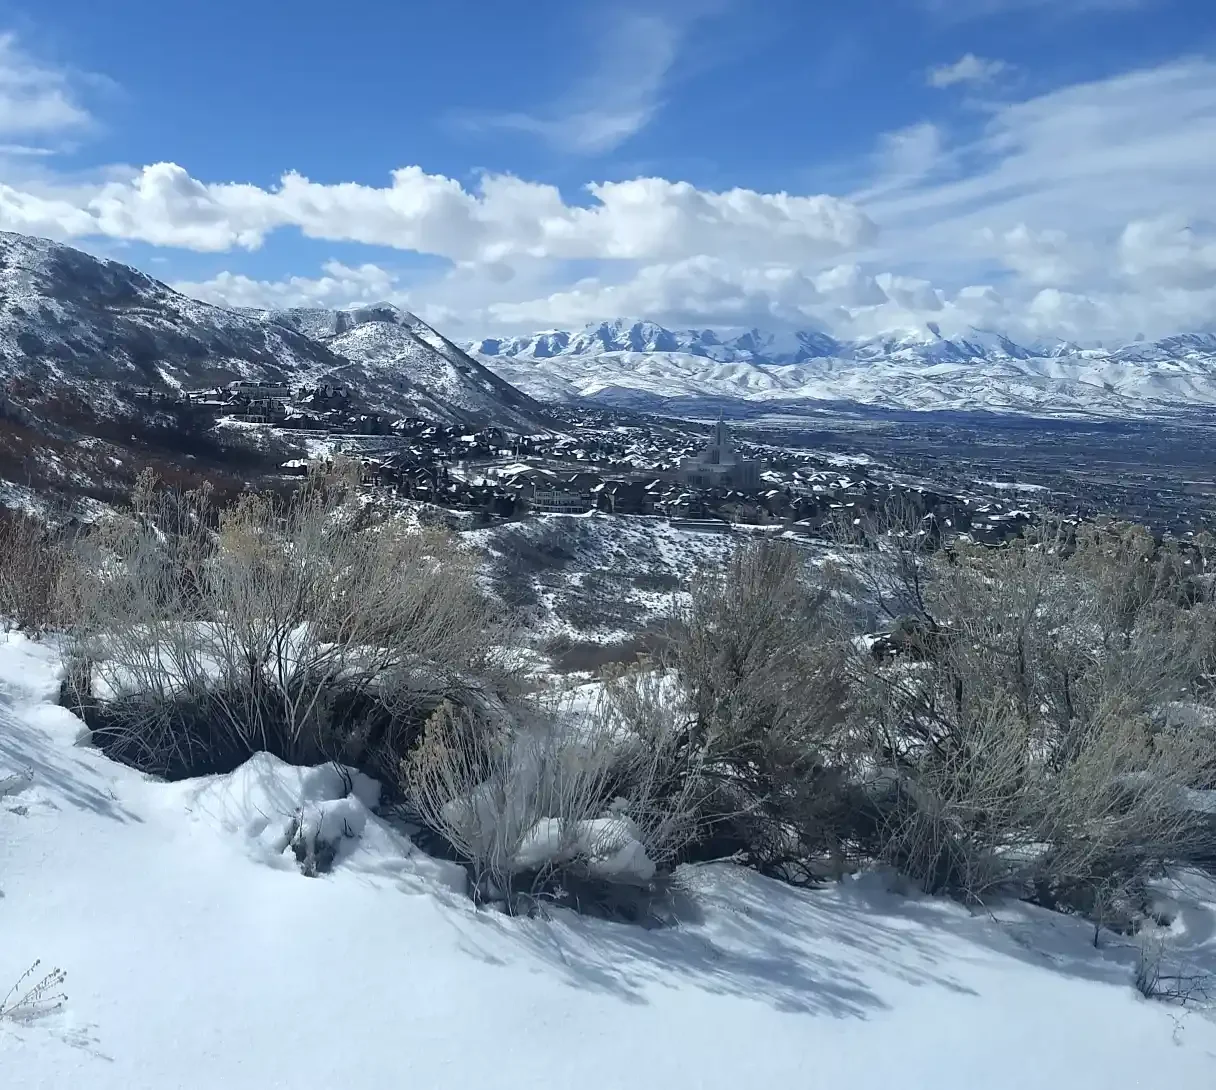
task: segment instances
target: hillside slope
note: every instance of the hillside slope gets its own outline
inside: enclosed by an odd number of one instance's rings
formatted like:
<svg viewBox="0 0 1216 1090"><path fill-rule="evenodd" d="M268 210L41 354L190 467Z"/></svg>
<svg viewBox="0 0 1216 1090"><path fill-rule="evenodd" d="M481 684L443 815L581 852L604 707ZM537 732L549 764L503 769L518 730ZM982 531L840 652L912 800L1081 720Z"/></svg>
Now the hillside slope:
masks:
<svg viewBox="0 0 1216 1090"><path fill-rule="evenodd" d="M546 429L541 406L470 356L417 317L388 303L346 310L293 309L261 312L246 311L269 323L310 337L347 362L333 375L361 389L372 403L391 402L395 392L402 391L415 402L417 414L442 420L507 426L533 431Z"/></svg>
<svg viewBox="0 0 1216 1090"><path fill-rule="evenodd" d="M423 1090L484 1083L514 1088L549 1083L598 1090L643 1086L724 1090L821 1084L863 1090L929 1086L942 1090L1022 1090L1026 1087L1208 1090L1216 1051L1216 1024L1209 1015L1142 999L1132 987L1135 946L1110 934L1096 950L1087 924L1013 903L973 913L954 903L895 894L877 873L818 890L795 890L726 863L685 869L676 926L652 930L585 919L558 907L533 920L477 909L463 892L464 872L426 856L371 810L375 790L361 780L341 803L347 832L332 874L306 879L282 845L296 809L333 805L345 789L331 768L293 769L263 755L229 775L165 785L115 765L75 740L81 723L52 700L60 668L51 649L0 633L0 992L37 958L67 971L66 1000L0 1019L0 1065L6 1087L87 1087L91 1090L184 1090L407 1086ZM1213 966L1214 887L1194 876L1171 894L1172 943L1197 965Z"/></svg>
<svg viewBox="0 0 1216 1090"><path fill-rule="evenodd" d="M294 331L188 298L133 268L41 239L0 231L0 376L20 376L35 382L182 387L240 378L275 381L303 371L323 370L340 364L331 350Z"/></svg>
<svg viewBox="0 0 1216 1090"><path fill-rule="evenodd" d="M404 413L416 408L440 419L490 419L502 408L523 418L540 408L415 317L385 305L346 312L287 311L283 312L233 311L194 300L131 267L42 239L0 232L0 378L15 379L19 390L63 383L77 390L90 389L99 403L118 395L115 386L191 388L238 379L293 383L337 379L347 381L378 408Z"/></svg>
<svg viewBox="0 0 1216 1090"><path fill-rule="evenodd" d="M491 424L533 431L546 429L540 407L412 316L385 307L353 312L236 312L194 300L131 267L49 241L11 233L0 233L0 480L107 496L126 487L142 464L153 464L161 474L188 483L203 475L224 476L233 487L278 465L288 453L280 440L264 435L218 434L209 416L181 403L145 400L142 392L204 388L238 379L289 384L336 382L350 387L359 406L391 416L419 416L448 423Z"/></svg>

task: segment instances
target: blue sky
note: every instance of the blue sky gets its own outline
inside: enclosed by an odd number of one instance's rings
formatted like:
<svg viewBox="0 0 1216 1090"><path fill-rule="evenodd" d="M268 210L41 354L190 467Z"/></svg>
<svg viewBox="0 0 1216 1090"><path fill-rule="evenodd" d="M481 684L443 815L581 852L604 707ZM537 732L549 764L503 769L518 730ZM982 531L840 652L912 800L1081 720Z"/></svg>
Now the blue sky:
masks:
<svg viewBox="0 0 1216 1090"><path fill-rule="evenodd" d="M1207 0L661 0L638 5L557 0L334 4L62 0L0 3L0 228L54 237L139 266L202 297L235 305L341 305L390 297L461 337L569 325L629 313L673 324L823 327L844 336L919 324L999 326L1021 336L1106 340L1211 326L1216 316L1216 5Z"/></svg>

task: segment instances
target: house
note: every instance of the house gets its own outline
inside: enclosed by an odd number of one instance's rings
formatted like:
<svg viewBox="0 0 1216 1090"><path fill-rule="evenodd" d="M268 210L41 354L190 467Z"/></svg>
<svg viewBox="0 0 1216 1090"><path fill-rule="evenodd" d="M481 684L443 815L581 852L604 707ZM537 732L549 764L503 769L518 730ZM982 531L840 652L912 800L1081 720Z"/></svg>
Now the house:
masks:
<svg viewBox="0 0 1216 1090"><path fill-rule="evenodd" d="M605 482L601 488L597 489L597 508L611 514L654 514L659 491L657 482L615 480Z"/></svg>
<svg viewBox="0 0 1216 1090"><path fill-rule="evenodd" d="M292 394L291 389L286 383L258 383L237 380L228 384L227 389L232 393L248 399L252 402L265 401L276 401L285 402L291 399Z"/></svg>
<svg viewBox="0 0 1216 1090"><path fill-rule="evenodd" d="M701 496L693 492L674 489L663 495L658 504L658 510L668 518L683 519L699 519L705 516L705 505Z"/></svg>
<svg viewBox="0 0 1216 1090"><path fill-rule="evenodd" d="M528 505L532 510L543 513L574 514L586 513L591 507L591 502L588 496L561 485L554 484L549 486L535 487L528 499Z"/></svg>
<svg viewBox="0 0 1216 1090"><path fill-rule="evenodd" d="M249 423L267 424L278 423L286 419L287 413L285 400L261 398L248 400L235 406L233 415L236 419Z"/></svg>

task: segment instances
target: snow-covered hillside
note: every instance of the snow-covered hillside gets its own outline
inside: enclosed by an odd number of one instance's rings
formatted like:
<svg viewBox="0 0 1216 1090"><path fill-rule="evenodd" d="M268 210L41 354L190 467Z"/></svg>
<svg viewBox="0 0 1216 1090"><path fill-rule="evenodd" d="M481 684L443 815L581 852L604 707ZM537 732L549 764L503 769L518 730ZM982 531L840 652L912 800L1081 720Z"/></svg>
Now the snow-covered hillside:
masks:
<svg viewBox="0 0 1216 1090"><path fill-rule="evenodd" d="M296 384L333 380L350 385L369 407L401 415L418 415L448 422L540 428L537 405L414 316L384 305L347 311L233 311L194 300L127 265L100 260L71 247L18 234L0 233L0 379L13 379L24 401L36 400L58 384L101 412L113 404L116 387L192 388L238 379Z"/></svg>
<svg viewBox="0 0 1216 1090"><path fill-rule="evenodd" d="M392 397L396 390L416 401L418 414L438 419L467 421L534 430L544 426L539 418L541 407L417 317L386 303L342 311L307 309L271 311L245 311L274 326L285 327L311 338L348 362L333 374L342 381L349 381L374 401Z"/></svg>
<svg viewBox="0 0 1216 1090"><path fill-rule="evenodd" d="M530 628L544 637L609 644L625 642L651 626L660 625L671 617L676 589L686 584L692 575L726 561L739 539L738 534L683 528L661 517L547 514L466 532L462 537L487 553L491 580L498 595L516 611L528 617Z"/></svg>
<svg viewBox="0 0 1216 1090"><path fill-rule="evenodd" d="M340 362L327 348L291 330L194 300L126 265L98 259L69 247L19 234L0 232L0 377L20 377L41 384L58 380L76 388L89 384L199 385L225 378L279 379L294 373L324 370Z"/></svg>
<svg viewBox="0 0 1216 1090"><path fill-rule="evenodd" d="M977 411L1044 416L1154 416L1216 411L1216 334L1193 334L1115 349L1083 348L1066 343L1019 345L1003 335L975 330L963 338L945 339L929 328L843 344L817 332L778 336L754 330L725 340L708 331L671 332L649 323L614 322L591 327L581 333L549 332L530 337L476 342L469 349L511 383L539 399L572 402L582 400L677 413L694 410L705 401L758 403L785 410L844 403L893 410L928 411Z"/></svg>
<svg viewBox="0 0 1216 1090"><path fill-rule="evenodd" d="M374 809L375 785L358 777L348 786L329 768L298 770L262 755L228 775L168 785L113 764L77 741L80 721L52 703L60 668L51 649L16 636L0 636L0 993L35 960L66 970L65 1000L25 1005L0 1019L0 1069L5 1087L105 1090L244 1090L348 1088L567 1085L592 1090L645 1086L725 1090L822 1084L861 1090L931 1086L944 1090L1022 1090L1026 1087L1204 1090L1212 1085L1216 1029L1210 1013L1143 999L1133 988L1134 945L1111 934L1095 950L1087 924L1017 904L992 904L989 912L898 892L878 873L817 890L795 890L725 863L683 869L687 895L668 927L655 930L585 919L555 908L548 919L521 919L477 909L463 892L463 871L424 855ZM1189 965L1213 967L1216 887L1187 875L1161 893L1172 951ZM283 847L298 810L308 829L329 820L344 835L333 872L309 879Z"/></svg>

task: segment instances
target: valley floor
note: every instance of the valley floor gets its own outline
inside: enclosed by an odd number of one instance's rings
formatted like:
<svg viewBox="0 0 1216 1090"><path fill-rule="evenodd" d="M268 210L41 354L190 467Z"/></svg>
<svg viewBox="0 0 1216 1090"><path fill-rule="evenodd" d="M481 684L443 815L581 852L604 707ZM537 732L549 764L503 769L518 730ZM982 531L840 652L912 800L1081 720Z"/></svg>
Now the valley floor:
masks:
<svg viewBox="0 0 1216 1090"><path fill-rule="evenodd" d="M170 785L150 781L77 743L80 721L52 703L59 668L52 648L0 633L0 993L36 958L67 970L67 1001L57 1009L0 1018L0 1084L85 1090L441 1087L716 1088L846 1086L853 1090L901 1086L964 1090L1039 1087L1198 1090L1216 1085L1216 1024L1211 1013L1143 999L1133 987L1134 945L1112 934L1095 950L1087 926L1017 904L977 914L949 902L896 894L884 876L871 873L819 891L797 891L725 864L685 869L690 896L677 927L650 931L554 913L549 921L510 918L474 907L461 891L462 872L419 853L406 838L363 808L368 796L326 803L326 770L303 771L260 757L230 776ZM1216 971L1216 885L1193 876L1165 890L1172 948L1190 964ZM307 879L280 849L292 811L311 806L349 822L351 833L331 874Z"/></svg>

